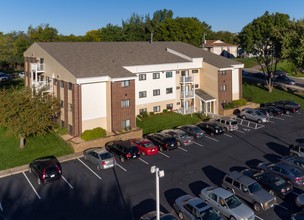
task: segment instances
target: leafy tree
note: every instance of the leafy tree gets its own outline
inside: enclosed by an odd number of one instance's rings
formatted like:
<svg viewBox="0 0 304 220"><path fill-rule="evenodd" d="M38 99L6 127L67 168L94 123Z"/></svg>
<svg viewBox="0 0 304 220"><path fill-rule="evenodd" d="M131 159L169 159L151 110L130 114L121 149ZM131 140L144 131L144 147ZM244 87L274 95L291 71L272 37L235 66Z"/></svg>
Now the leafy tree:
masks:
<svg viewBox="0 0 304 220"><path fill-rule="evenodd" d="M79 42L84 41L83 36L77 36L72 34L70 35L58 35L57 40L59 42Z"/></svg>
<svg viewBox="0 0 304 220"><path fill-rule="evenodd" d="M34 28L31 26L29 26L28 31L28 35L31 41L31 43L36 42L52 42L57 41L58 36L58 32L57 29L54 28L49 26L49 24L44 24L46 25L39 25L38 27Z"/></svg>
<svg viewBox="0 0 304 220"><path fill-rule="evenodd" d="M304 67L304 19L296 21L290 22L290 25L283 30L280 35L283 43L282 52L283 50L283 57L288 59L292 61L298 69L303 71Z"/></svg>
<svg viewBox="0 0 304 220"><path fill-rule="evenodd" d="M173 12L170 10L169 10L163 9L165 10L160 10L156 11L153 15L153 16L152 20L149 15L146 15L145 21L146 23L146 28L150 34L156 32L160 24L165 22L168 19L173 19Z"/></svg>
<svg viewBox="0 0 304 220"><path fill-rule="evenodd" d="M266 84L270 93L273 87L273 72L276 70L278 62L282 59L282 41L281 41L278 33L282 32L283 29L288 26L289 22L290 22L288 14L274 13L276 14L269 14L269 12L265 12L265 14L260 17L255 19L250 23L244 27L239 35L240 43L242 49L246 52L252 54L261 67L263 72L266 76Z"/></svg>
<svg viewBox="0 0 304 220"><path fill-rule="evenodd" d="M107 23L106 27L99 29L97 31L102 42L103 41L108 41L106 42L113 41L123 41L123 32L122 28L116 25L108 24Z"/></svg>
<svg viewBox="0 0 304 220"><path fill-rule="evenodd" d="M8 134L12 135L19 136L20 140L20 148L25 148L25 139L32 135L42 135L47 133L52 127L55 123L60 110L59 100L52 96L45 94L41 91L33 94L32 90L28 88L24 90L20 89L12 89L8 90L4 89L0 91L0 126L5 127L7 130Z"/></svg>
<svg viewBox="0 0 304 220"><path fill-rule="evenodd" d="M0 35L0 52L1 50L0 57L0 65L3 66L8 66L12 63L13 59L14 51L14 45L13 47L14 41L14 33L12 33L8 34Z"/></svg>
<svg viewBox="0 0 304 220"><path fill-rule="evenodd" d="M101 40L101 38L99 32L96 30L90 30L92 31L88 31L83 38L84 41L87 42L100 42Z"/></svg>
<svg viewBox="0 0 304 220"><path fill-rule="evenodd" d="M225 42L225 43L234 44L238 44L238 39L236 35L237 34L232 33L228 31L219 31L217 32L213 32L207 35L207 38L211 40L221 40Z"/></svg>
<svg viewBox="0 0 304 220"><path fill-rule="evenodd" d="M124 41L142 41L148 39L148 35L151 34L146 31L146 27L144 17L141 16L135 13L127 20L126 21L122 21L122 27L124 35L123 38Z"/></svg>

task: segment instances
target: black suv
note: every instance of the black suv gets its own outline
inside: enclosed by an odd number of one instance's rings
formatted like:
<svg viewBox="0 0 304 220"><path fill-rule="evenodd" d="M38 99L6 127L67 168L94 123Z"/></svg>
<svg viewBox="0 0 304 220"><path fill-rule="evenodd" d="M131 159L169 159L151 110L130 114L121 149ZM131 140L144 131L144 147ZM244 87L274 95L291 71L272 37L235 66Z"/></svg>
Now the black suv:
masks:
<svg viewBox="0 0 304 220"><path fill-rule="evenodd" d="M140 153L137 147L133 144L132 144L130 140L124 140L126 141L119 140L121 141L112 141L105 144L105 148L110 152L113 153L118 156L121 162L124 162L125 160L134 159L140 157Z"/></svg>
<svg viewBox="0 0 304 220"><path fill-rule="evenodd" d="M159 151L170 150L176 149L178 147L178 143L176 138L168 134L158 133L151 133L153 134L149 134L145 137L148 139L155 145L158 147Z"/></svg>
<svg viewBox="0 0 304 220"><path fill-rule="evenodd" d="M216 123L212 122L202 122L196 125L201 128L206 133L212 136L222 134L224 133L224 129Z"/></svg>
<svg viewBox="0 0 304 220"><path fill-rule="evenodd" d="M52 181L60 179L62 174L62 169L61 165L55 156L46 156L48 157L44 157L38 158L32 161L29 165L29 172L34 174L37 178L38 184L44 183L42 184L48 183Z"/></svg>
<svg viewBox="0 0 304 220"><path fill-rule="evenodd" d="M284 114L291 114L297 112L301 107L300 105L292 101L275 101L277 102L267 103L261 103L260 106L263 107L273 106L282 110Z"/></svg>

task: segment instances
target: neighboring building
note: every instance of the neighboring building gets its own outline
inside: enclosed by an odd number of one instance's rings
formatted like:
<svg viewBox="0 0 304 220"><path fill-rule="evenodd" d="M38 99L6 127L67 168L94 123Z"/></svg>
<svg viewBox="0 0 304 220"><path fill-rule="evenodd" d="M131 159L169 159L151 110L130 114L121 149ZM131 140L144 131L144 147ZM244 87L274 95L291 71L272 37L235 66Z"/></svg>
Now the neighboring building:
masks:
<svg viewBox="0 0 304 220"><path fill-rule="evenodd" d="M136 127L136 116L144 111L151 112L161 112L165 109L171 109L186 114L202 111L206 114L210 113L219 114L223 103L240 99L242 95L242 69L244 65L229 59L219 56L182 42L48 42L44 43L34 43L24 52L25 62L25 85L37 88L45 87L49 93L53 94L61 100L61 124L68 129L69 133L73 135L80 135L83 131L97 127L104 127L108 132L117 131L131 127Z"/></svg>
<svg viewBox="0 0 304 220"><path fill-rule="evenodd" d="M228 44L220 40L205 40L205 42L203 46L204 49L210 52L229 58L236 58L238 54L238 45Z"/></svg>

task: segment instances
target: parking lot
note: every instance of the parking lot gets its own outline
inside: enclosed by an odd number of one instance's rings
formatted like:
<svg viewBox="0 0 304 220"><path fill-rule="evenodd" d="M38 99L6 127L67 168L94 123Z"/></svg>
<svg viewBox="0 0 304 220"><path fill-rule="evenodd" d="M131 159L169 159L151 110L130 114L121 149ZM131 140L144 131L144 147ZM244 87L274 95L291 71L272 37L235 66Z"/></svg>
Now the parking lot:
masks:
<svg viewBox="0 0 304 220"><path fill-rule="evenodd" d="M27 171L0 179L0 215L9 220L22 219L114 219L137 219L143 214L149 211L155 210L155 174L151 174L150 169L154 165L165 171L165 176L160 179L160 199L161 211L174 213L173 208L173 203L176 198L184 194L199 195L201 189L209 185L220 186L226 172L255 166L260 162L265 161L276 162L280 157L288 154L288 145L304 141L303 134L303 127L304 113L301 111L292 115L287 115L271 118L269 123L258 124L239 119L239 130L212 137L207 136L196 140L193 144L170 151L151 156L142 156L138 159L127 161L123 163L117 160L118 165L113 169L99 171L82 157L62 163L63 175L62 180L44 185L38 185L36 178ZM293 193L283 200L278 198L279 205L270 210L255 214L257 219L289 219L291 213L299 211L294 204L294 198L303 191L297 188Z"/></svg>

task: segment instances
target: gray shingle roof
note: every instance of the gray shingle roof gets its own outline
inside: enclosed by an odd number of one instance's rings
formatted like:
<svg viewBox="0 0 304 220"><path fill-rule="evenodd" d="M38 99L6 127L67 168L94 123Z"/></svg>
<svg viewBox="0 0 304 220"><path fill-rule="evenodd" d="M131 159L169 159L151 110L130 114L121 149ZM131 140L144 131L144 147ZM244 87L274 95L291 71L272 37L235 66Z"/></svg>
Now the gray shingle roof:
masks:
<svg viewBox="0 0 304 220"><path fill-rule="evenodd" d="M144 65L163 64L185 62L189 62L189 60L184 59L169 52L165 49L169 48L192 58L199 58L203 57L204 61L219 68L229 67L234 64L240 64L234 61L217 55L188 44L180 42L154 42L151 44L148 42L39 42L37 44L69 71L77 78L104 76L109 76L113 78L130 77L135 75L123 68L123 66Z"/></svg>

